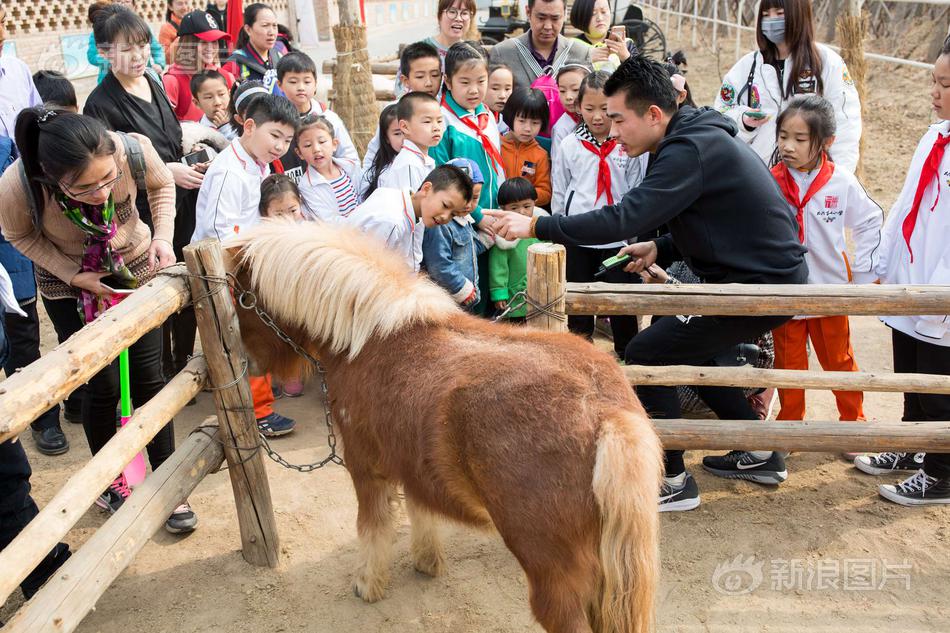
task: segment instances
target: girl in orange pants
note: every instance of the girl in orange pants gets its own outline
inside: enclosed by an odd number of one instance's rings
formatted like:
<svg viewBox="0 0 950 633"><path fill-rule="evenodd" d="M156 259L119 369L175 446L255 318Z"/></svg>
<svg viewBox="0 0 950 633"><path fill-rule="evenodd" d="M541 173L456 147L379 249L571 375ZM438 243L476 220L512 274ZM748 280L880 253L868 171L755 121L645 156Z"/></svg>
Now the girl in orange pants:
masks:
<svg viewBox="0 0 950 633"><path fill-rule="evenodd" d="M850 339L849 321L847 316L833 316L791 320L773 331L775 358L774 367L784 369L808 369L807 341L810 340L821 367L827 371L858 371ZM800 389L779 389L780 409L777 420L803 420L805 415L805 391ZM841 421L865 421L863 410L863 392L833 391Z"/></svg>

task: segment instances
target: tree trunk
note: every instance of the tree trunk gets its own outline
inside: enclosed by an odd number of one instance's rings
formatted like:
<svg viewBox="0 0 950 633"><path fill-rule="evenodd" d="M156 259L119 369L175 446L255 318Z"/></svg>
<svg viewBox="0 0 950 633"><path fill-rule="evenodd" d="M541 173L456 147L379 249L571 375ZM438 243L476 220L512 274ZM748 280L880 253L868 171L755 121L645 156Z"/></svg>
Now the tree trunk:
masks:
<svg viewBox="0 0 950 633"><path fill-rule="evenodd" d="M862 123L866 127L867 73L867 64L864 55L864 41L867 35L868 27L868 18L862 11L862 0L847 0L847 11L837 17L837 27L840 37L841 55L847 65L850 76L850 80L854 82L860 100ZM859 160L855 174L860 179L863 175L863 160L865 153L865 135L863 126L859 146Z"/></svg>
<svg viewBox="0 0 950 633"><path fill-rule="evenodd" d="M333 84L334 94L333 109L343 120L359 153L363 155L369 142L375 134L378 126L379 111L376 99L367 47L366 28L360 21L358 14L358 5L352 0L339 0L339 26L332 27L337 55Z"/></svg>

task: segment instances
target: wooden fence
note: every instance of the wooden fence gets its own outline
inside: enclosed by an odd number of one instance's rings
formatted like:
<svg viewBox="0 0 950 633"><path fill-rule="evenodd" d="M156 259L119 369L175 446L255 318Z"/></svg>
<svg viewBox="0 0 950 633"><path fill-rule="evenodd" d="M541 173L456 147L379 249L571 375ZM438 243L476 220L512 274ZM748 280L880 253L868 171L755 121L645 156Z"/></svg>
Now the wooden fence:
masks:
<svg viewBox="0 0 950 633"><path fill-rule="evenodd" d="M122 469L205 385L213 389L219 422L207 421L192 433L161 467L149 475L111 518L50 578L40 591L15 614L2 630L11 633L41 631L72 632L95 606L96 602L180 503L204 477L226 461L233 488L245 560L255 565L276 567L279 553L276 526L247 376L248 363L241 344L236 314L219 243L210 239L185 248L187 268L180 264L166 270L45 356L0 383L0 442L14 438L44 411L58 403L117 357L119 353L194 300L203 355L194 357L153 399L135 411L130 421L76 473L0 555L0 603L6 600L22 581L77 522Z"/></svg>
<svg viewBox="0 0 950 633"><path fill-rule="evenodd" d="M582 284L566 282L566 250L560 245L542 243L528 247L528 286L529 312L534 326L557 331L567 331L567 315L707 315L730 316L776 315L913 315L950 313L950 286L830 285L662 284ZM865 423L829 421L653 420L666 448L715 450L745 448L806 451L917 451L950 452L950 422L873 421ZM687 366L625 366L625 371L633 385L695 385L745 387L808 388L885 392L950 393L950 377L924 374L879 374L864 372L835 372Z"/></svg>

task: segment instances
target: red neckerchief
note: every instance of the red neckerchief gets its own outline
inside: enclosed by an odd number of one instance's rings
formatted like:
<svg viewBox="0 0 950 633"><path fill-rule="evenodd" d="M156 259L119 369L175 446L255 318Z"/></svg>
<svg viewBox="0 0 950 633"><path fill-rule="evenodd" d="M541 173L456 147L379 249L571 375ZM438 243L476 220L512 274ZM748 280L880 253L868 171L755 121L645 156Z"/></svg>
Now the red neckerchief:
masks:
<svg viewBox="0 0 950 633"><path fill-rule="evenodd" d="M939 167L943 157L946 145L950 142L950 135L944 136L939 134L923 164L911 208L902 225L902 232L913 264L913 254L910 244L911 237L914 230L924 192L932 180L936 179L937 196L929 211L933 212L939 199L940 189Z"/></svg>
<svg viewBox="0 0 950 633"><path fill-rule="evenodd" d="M800 192L797 184L784 162L780 162L770 171L776 179L788 203L796 208L796 218L798 225L798 235L800 242L804 244L805 239L804 224L804 209L807 204L830 180L834 172L834 164L828 160L826 155L823 151L821 158L822 162L817 175L803 198L800 199Z"/></svg>
<svg viewBox="0 0 950 633"><path fill-rule="evenodd" d="M491 140L484 132L489 123L489 115L487 111L478 115L467 113L461 116L456 115L462 123L475 132L482 145L485 152L493 164L493 168L499 173L503 173L504 170L500 153ZM449 106L444 93L442 99L442 105L448 110L454 113L454 110ZM476 119L477 123L473 123L471 119Z"/></svg>
<svg viewBox="0 0 950 633"><path fill-rule="evenodd" d="M611 190L611 174L609 165L607 161L607 157L615 148L617 144L616 139L607 139L599 148L589 141L579 139L582 145L592 153L598 156L597 196L598 200L602 194L606 195L607 204L612 205L614 201Z"/></svg>

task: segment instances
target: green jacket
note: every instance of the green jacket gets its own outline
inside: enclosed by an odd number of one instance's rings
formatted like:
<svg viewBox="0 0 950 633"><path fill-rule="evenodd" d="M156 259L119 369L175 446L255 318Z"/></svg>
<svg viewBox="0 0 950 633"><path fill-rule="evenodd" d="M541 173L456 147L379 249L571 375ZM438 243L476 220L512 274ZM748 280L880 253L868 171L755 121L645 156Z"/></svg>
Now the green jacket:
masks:
<svg viewBox="0 0 950 633"><path fill-rule="evenodd" d="M534 238L519 240L513 248L501 248L497 243L489 252L489 276L490 298L493 303L499 301L508 301L518 293L526 290L527 284L527 251L529 246L540 241ZM507 317L526 317L526 305L508 313Z"/></svg>

